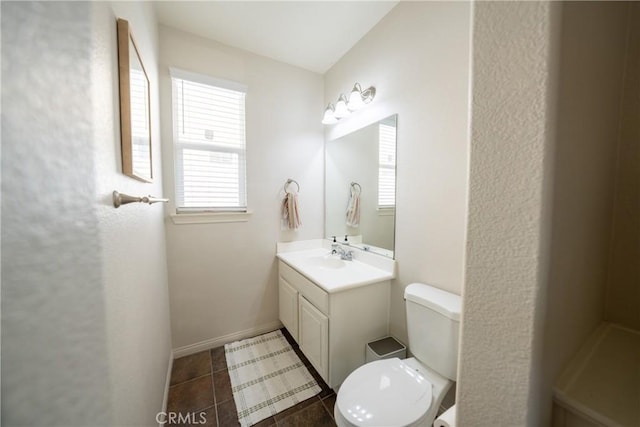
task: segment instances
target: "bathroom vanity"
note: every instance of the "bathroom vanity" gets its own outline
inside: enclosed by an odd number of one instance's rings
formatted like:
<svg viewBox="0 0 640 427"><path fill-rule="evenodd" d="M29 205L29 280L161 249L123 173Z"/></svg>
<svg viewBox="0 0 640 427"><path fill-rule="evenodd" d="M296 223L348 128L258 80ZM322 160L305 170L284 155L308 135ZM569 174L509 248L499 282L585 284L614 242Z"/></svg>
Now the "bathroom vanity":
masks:
<svg viewBox="0 0 640 427"><path fill-rule="evenodd" d="M390 280L395 277L395 261L353 248L355 258L350 262L332 254L328 241L317 240L301 242L279 243L277 252L279 281L279 316L281 321L299 345L301 350L329 386L337 388L351 372L365 362L366 343L388 335Z"/></svg>

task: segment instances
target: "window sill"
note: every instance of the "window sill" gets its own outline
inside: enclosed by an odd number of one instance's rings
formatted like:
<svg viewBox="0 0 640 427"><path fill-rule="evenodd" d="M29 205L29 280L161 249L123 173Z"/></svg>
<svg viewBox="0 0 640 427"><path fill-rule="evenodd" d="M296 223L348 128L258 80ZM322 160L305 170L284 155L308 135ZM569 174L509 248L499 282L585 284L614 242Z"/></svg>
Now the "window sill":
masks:
<svg viewBox="0 0 640 427"><path fill-rule="evenodd" d="M395 208L377 208L377 212L379 216L391 216L395 215Z"/></svg>
<svg viewBox="0 0 640 427"><path fill-rule="evenodd" d="M177 225L194 224L222 223L243 222L248 222L253 212L248 211L246 212L214 212L192 213L171 214L170 216L173 223Z"/></svg>

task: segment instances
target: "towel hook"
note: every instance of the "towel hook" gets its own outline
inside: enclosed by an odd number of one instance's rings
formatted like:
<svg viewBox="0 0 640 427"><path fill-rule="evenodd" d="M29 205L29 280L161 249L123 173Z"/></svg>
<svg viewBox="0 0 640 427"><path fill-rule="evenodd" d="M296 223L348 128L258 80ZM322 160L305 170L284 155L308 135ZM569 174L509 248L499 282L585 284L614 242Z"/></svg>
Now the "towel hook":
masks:
<svg viewBox="0 0 640 427"><path fill-rule="evenodd" d="M297 188L296 192L299 192L300 188L299 183L295 180L288 178L283 188L286 193L289 193L288 189L289 185L293 183L295 184Z"/></svg>
<svg viewBox="0 0 640 427"><path fill-rule="evenodd" d="M360 184L356 182L351 182L351 186L354 190L357 186L357 193L360 194L361 194L362 188Z"/></svg>
<svg viewBox="0 0 640 427"><path fill-rule="evenodd" d="M114 207L117 208L122 205L136 202L143 203L151 204L161 202L165 203L169 202L169 199L161 198L156 198L150 195L148 196L143 196L139 197L127 195L114 190L112 194Z"/></svg>

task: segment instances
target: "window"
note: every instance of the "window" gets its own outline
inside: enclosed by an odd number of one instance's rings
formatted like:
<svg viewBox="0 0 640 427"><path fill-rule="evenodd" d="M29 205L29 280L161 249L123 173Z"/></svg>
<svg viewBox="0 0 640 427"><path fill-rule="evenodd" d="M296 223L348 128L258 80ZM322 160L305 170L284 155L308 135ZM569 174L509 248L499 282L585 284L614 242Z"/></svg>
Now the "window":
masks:
<svg viewBox="0 0 640 427"><path fill-rule="evenodd" d="M246 87L236 83L219 80L171 68L173 98L176 204L177 213L212 211L247 211L246 188L245 101Z"/></svg>
<svg viewBox="0 0 640 427"><path fill-rule="evenodd" d="M394 123L393 125L382 122L379 125L379 162L378 185L378 209L390 209L395 207L395 189L396 167L396 127Z"/></svg>

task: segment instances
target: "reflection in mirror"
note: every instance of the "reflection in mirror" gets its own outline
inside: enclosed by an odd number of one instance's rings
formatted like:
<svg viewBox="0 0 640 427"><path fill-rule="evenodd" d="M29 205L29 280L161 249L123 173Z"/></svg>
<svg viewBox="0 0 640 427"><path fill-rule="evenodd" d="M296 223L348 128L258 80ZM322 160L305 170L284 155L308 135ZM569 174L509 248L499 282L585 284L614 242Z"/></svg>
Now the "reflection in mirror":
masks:
<svg viewBox="0 0 640 427"><path fill-rule="evenodd" d="M325 220L325 231L327 239L337 235L337 241L344 243L345 234L348 237L348 243L366 250L393 258L394 254L395 212L396 144L397 114L387 118L334 140L326 143L325 200L326 211Z"/></svg>
<svg viewBox="0 0 640 427"><path fill-rule="evenodd" d="M150 115L148 102L149 98L148 87L148 82L143 67L131 37L129 42L130 64L130 91L131 113L132 151L133 173L138 176L147 177L152 177L151 169L150 134L149 119Z"/></svg>

